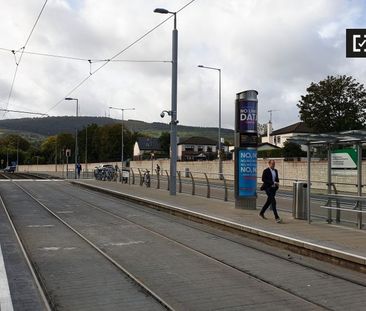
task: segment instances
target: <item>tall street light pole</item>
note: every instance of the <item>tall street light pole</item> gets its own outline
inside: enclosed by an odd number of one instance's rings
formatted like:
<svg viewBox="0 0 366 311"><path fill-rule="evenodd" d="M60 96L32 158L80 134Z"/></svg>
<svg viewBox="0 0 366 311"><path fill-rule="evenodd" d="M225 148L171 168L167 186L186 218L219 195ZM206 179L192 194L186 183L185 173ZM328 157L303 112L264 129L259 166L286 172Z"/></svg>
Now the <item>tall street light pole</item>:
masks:
<svg viewBox="0 0 366 311"><path fill-rule="evenodd" d="M74 176L76 180L77 178L77 168L76 168L78 156L78 128L76 124L75 130L75 172ZM78 118L78 99L76 98L72 98L68 97L64 99L67 100L75 100L76 102L76 122L77 124Z"/></svg>
<svg viewBox="0 0 366 311"><path fill-rule="evenodd" d="M198 65L199 68L209 69L218 71L219 75L219 118L218 137L218 148L219 168L219 176L221 180L223 172L222 164L221 145L221 70L220 68L210 67L202 65Z"/></svg>
<svg viewBox="0 0 366 311"><path fill-rule="evenodd" d="M87 173L88 175L88 167L87 169L88 161L87 163L88 159L87 153L88 151L88 137L87 132L88 126L86 126L85 130L86 128L85 143L85 170Z"/></svg>
<svg viewBox="0 0 366 311"><path fill-rule="evenodd" d="M17 138L17 159L16 166L16 170L18 173L19 159L19 138Z"/></svg>
<svg viewBox="0 0 366 311"><path fill-rule="evenodd" d="M124 160L124 111L127 110L135 110L135 108L121 108L109 107L109 109L121 110L120 111L122 112L121 129L122 127L121 138L121 173L122 171Z"/></svg>
<svg viewBox="0 0 366 311"><path fill-rule="evenodd" d="M178 31L176 27L176 12L171 12L165 9L161 8L157 8L153 11L156 13L165 14L173 14L174 18L174 27L172 33L172 76L171 99L171 113L170 111L171 118L171 122L170 145L171 149L170 166L170 183L169 187L170 195L176 195L176 177L177 155L177 98L177 76L178 54Z"/></svg>

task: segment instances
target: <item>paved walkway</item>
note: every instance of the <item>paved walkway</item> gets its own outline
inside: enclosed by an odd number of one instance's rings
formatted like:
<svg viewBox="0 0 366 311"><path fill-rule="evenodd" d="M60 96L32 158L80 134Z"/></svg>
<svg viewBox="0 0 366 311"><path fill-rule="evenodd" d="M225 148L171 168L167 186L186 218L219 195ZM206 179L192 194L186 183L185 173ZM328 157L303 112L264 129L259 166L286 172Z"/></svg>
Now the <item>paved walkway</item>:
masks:
<svg viewBox="0 0 366 311"><path fill-rule="evenodd" d="M314 221L310 224L306 221L293 219L291 213L280 213L284 223L278 224L274 221L273 213L269 211L266 212L267 220L262 219L258 216L259 210L250 210L234 209L234 202L226 202L215 199L209 199L202 197L179 193L175 196L170 196L168 191L151 188L142 187L138 185L131 185L112 182L89 180L80 180L75 182L94 187L97 187L113 193L132 197L146 202L150 202L187 213L228 225L238 229L276 240L331 256L338 259L344 259L362 266L366 272L366 231L328 224L324 221ZM289 199L288 204L292 203Z"/></svg>

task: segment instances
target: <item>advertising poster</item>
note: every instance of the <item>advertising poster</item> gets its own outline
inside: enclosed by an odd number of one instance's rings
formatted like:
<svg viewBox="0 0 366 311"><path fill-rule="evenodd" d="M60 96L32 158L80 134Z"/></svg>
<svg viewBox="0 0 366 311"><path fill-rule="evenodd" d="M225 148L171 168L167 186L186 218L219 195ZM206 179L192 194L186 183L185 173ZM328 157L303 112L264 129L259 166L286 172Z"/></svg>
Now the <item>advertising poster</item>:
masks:
<svg viewBox="0 0 366 311"><path fill-rule="evenodd" d="M238 179L238 193L239 197L256 197L257 179L257 149L239 149L238 152L238 175L237 173Z"/></svg>
<svg viewBox="0 0 366 311"><path fill-rule="evenodd" d="M238 125L239 132L244 133L257 133L257 102L253 101L243 101L239 103L239 127Z"/></svg>

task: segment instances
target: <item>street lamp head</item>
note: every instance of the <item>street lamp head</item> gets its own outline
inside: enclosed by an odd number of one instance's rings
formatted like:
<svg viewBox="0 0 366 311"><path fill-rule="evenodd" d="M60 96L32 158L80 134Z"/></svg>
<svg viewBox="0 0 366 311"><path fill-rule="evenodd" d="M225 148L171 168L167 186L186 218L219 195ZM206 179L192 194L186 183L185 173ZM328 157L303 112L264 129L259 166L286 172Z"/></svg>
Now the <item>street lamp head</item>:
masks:
<svg viewBox="0 0 366 311"><path fill-rule="evenodd" d="M209 69L214 70L221 72L221 68L213 67L211 67L203 65L198 65L199 68Z"/></svg>
<svg viewBox="0 0 366 311"><path fill-rule="evenodd" d="M76 98L66 97L65 100L76 100Z"/></svg>
<svg viewBox="0 0 366 311"><path fill-rule="evenodd" d="M153 11L156 13L165 14L172 13L168 11L168 10L161 8L157 8Z"/></svg>

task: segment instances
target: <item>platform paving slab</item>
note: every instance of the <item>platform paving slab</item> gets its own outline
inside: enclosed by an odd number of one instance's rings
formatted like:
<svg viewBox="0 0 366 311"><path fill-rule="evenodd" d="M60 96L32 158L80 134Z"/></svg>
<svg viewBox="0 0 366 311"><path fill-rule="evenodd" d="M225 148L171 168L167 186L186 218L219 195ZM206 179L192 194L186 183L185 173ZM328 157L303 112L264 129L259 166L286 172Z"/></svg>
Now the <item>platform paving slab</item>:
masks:
<svg viewBox="0 0 366 311"><path fill-rule="evenodd" d="M293 219L291 213L281 213L282 223L278 225L275 221L271 211L266 212L267 221L258 216L260 206L257 206L257 210L250 210L236 209L233 202L228 202L180 193L175 196L171 196L168 191L159 189L142 187L138 185L120 184L122 183L91 180L78 180L71 183L87 186L107 192L115 195L119 195L148 204L159 204L163 207L170 208L183 213L189 213L196 217L200 217L205 220L212 220L218 223L263 237L268 238L312 251L313 251L339 259L349 261L358 265L366 271L366 232L363 230L354 229L347 227L332 225L320 220L314 221L310 224L306 221ZM292 203L288 200L288 204Z"/></svg>

